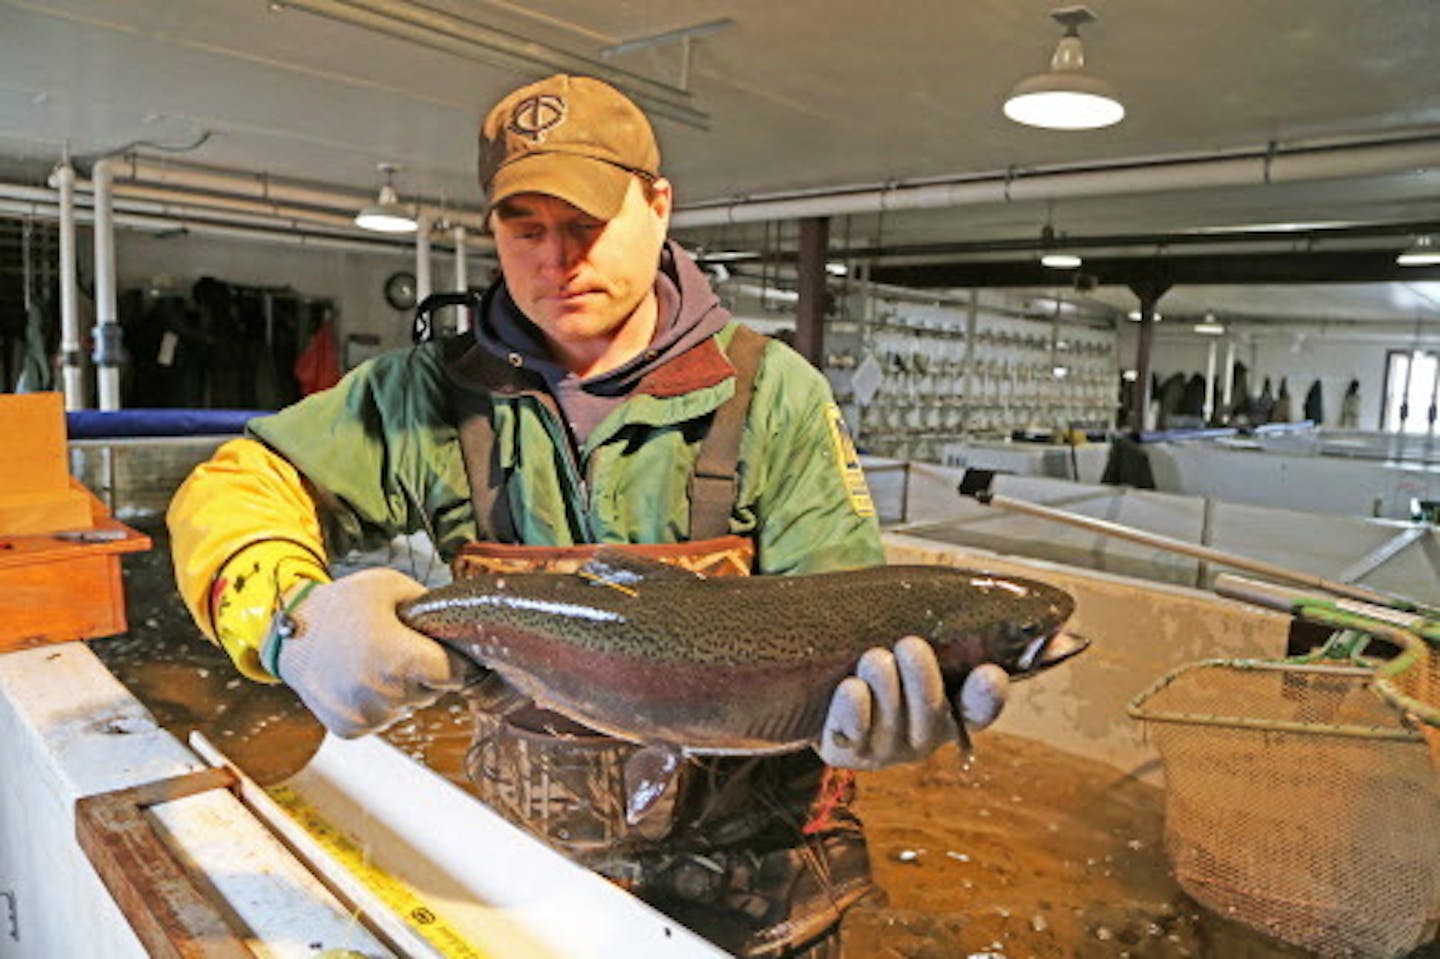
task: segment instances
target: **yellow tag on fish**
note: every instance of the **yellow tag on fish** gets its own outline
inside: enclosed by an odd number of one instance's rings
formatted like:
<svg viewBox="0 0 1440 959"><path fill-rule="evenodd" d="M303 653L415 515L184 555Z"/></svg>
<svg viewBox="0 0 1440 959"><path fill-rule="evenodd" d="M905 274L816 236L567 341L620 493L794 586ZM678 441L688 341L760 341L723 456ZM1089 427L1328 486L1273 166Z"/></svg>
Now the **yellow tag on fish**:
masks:
<svg viewBox="0 0 1440 959"><path fill-rule="evenodd" d="M858 459L858 455L839 407L833 402L826 405L826 417L829 428L833 449L851 507L858 516L869 517L876 515L874 504Z"/></svg>

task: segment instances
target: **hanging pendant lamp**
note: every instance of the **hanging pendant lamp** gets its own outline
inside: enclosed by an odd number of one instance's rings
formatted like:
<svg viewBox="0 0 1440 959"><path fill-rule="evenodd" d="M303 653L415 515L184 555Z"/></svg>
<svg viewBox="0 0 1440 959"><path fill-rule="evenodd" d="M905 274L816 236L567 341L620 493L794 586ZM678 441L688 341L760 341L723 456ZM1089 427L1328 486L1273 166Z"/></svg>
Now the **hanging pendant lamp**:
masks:
<svg viewBox="0 0 1440 959"><path fill-rule="evenodd" d="M1049 129L1074 130L1102 128L1119 122L1125 116L1125 109L1111 85L1102 79L1084 71L1085 57L1078 31L1079 25L1096 21L1096 17L1085 5L1054 9L1050 15L1066 29L1052 57L1050 71L1023 79L1012 91L1003 108L1006 116L1019 123Z"/></svg>
<svg viewBox="0 0 1440 959"><path fill-rule="evenodd" d="M354 223L363 229L385 233L408 233L417 231L417 221L407 208L399 203L397 194L392 182L396 167L390 164L379 164L378 168L385 179L378 196L377 203L363 209L356 215Z"/></svg>

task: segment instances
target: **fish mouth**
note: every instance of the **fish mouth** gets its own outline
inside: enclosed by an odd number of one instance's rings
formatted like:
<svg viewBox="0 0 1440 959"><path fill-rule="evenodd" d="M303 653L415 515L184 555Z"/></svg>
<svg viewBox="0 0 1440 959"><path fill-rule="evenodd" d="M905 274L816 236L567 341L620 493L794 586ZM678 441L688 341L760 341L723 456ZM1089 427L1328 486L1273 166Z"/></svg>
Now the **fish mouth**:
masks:
<svg viewBox="0 0 1440 959"><path fill-rule="evenodd" d="M1021 674L1033 674L1053 667L1079 654L1089 647L1090 641L1073 633L1065 631L1058 631L1048 636L1039 638L1031 642L1022 653L1017 663Z"/></svg>

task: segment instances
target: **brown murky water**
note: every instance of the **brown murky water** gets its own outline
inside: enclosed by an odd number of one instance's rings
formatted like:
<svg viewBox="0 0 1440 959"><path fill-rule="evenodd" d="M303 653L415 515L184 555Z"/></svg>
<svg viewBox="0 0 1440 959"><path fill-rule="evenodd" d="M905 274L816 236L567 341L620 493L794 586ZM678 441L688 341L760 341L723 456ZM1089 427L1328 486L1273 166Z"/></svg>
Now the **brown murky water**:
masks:
<svg viewBox="0 0 1440 959"><path fill-rule="evenodd" d="M1162 844L1163 812L1161 790L1027 739L986 732L978 737L976 763L962 771L955 750L946 748L926 762L861 776L860 808L871 840L875 872L882 894L851 911L843 929L849 959L1019 959L1023 957L1206 957L1210 959L1281 959L1308 955L1205 912L1179 890L1167 870ZM283 778L303 765L320 743L321 729L287 689L244 681L221 652L200 638L174 591L163 528L148 527L157 548L124 558L131 631L90 645L165 727L182 738L198 728L262 784ZM466 788L461 761L471 733L465 707L452 696L386 732L386 739ZM1418 956L1440 956L1431 946Z"/></svg>

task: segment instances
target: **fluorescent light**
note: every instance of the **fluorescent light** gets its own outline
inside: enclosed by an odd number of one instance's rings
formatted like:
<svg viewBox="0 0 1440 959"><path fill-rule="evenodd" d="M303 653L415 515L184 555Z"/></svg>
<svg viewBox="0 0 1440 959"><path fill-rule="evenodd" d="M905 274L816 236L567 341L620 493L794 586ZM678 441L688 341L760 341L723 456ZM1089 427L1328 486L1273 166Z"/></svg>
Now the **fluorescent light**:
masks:
<svg viewBox="0 0 1440 959"><path fill-rule="evenodd" d="M1127 319L1133 322L1139 322L1143 318L1139 310L1129 311L1127 315ZM1161 314L1157 312L1153 316L1154 322L1160 322L1162 318Z"/></svg>
<svg viewBox="0 0 1440 959"><path fill-rule="evenodd" d="M1052 11L1050 16L1067 29L1052 57L1049 71L1021 80L1012 91L1003 108L1005 115L1016 122L1041 128L1069 130L1102 128L1123 120L1125 110L1112 87L1105 81L1083 71L1085 58L1077 27L1096 19L1093 13L1082 5Z"/></svg>
<svg viewBox="0 0 1440 959"><path fill-rule="evenodd" d="M1052 372L1053 376L1058 379L1064 379L1068 374L1068 367L1061 365L1053 366Z"/></svg>
<svg viewBox="0 0 1440 959"><path fill-rule="evenodd" d="M1195 324L1192 328L1194 332L1209 335L1223 335L1225 332L1225 326L1216 322L1202 322L1204 323Z"/></svg>
<svg viewBox="0 0 1440 959"><path fill-rule="evenodd" d="M1076 269L1082 265L1082 258L1074 254L1054 252L1049 252L1042 255L1040 261L1043 266L1055 269Z"/></svg>
<svg viewBox="0 0 1440 959"><path fill-rule="evenodd" d="M1431 236L1418 236L1412 246L1399 254L1396 258L1397 265L1404 266L1430 266L1440 264L1440 249L1433 246Z"/></svg>
<svg viewBox="0 0 1440 959"><path fill-rule="evenodd" d="M845 263L831 261L826 263L826 272L833 276L842 277L848 274L848 267Z"/></svg>

